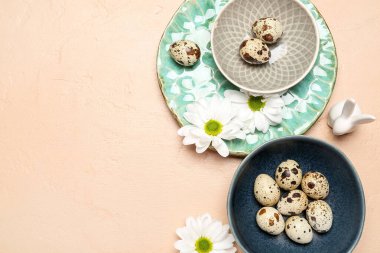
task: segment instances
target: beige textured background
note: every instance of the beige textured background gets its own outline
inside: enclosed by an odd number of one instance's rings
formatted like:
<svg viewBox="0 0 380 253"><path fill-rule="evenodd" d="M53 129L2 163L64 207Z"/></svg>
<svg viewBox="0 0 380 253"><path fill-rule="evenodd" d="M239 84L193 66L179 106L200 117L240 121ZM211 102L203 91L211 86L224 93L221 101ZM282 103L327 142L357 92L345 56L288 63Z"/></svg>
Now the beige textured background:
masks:
<svg viewBox="0 0 380 253"><path fill-rule="evenodd" d="M166 107L159 91L155 73L155 56L161 33L182 0L49 0L0 0L0 253L127 253L174 253L175 229L183 224L186 216L200 214L207 211L217 218L226 221L226 196L231 178L241 159L223 159L211 152L196 156L193 147L184 147L176 133L178 127ZM343 0L314 0L316 5L327 19L336 41L339 60L338 80L331 101L335 102L351 96L357 99L363 110L380 117L380 71L379 67L380 49L380 3L376 0L347 1ZM356 166L365 188L367 207L365 231L355 252L362 253L380 253L380 241L378 236L380 199L379 182L380 131L379 122L364 126L350 136L334 138L326 125L326 112L307 134L323 139L336 145L348 155Z"/></svg>

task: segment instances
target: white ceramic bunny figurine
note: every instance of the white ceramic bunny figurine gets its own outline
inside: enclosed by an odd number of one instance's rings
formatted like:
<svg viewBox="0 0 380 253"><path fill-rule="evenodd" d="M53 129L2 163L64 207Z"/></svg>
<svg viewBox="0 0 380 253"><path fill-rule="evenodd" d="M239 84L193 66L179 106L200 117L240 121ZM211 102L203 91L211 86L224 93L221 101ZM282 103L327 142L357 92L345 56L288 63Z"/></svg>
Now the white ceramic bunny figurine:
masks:
<svg viewBox="0 0 380 253"><path fill-rule="evenodd" d="M333 130L333 135L343 135L354 131L357 125L362 124L373 122L376 118L374 116L367 114L362 114L360 109L354 99L347 99L336 104L329 110L328 124Z"/></svg>

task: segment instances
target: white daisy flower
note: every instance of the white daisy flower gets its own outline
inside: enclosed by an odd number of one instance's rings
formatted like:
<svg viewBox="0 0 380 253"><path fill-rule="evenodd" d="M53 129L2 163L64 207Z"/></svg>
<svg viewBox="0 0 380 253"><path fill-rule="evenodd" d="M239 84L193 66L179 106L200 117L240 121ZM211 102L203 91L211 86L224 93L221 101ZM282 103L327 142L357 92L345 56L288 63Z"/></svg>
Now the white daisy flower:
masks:
<svg viewBox="0 0 380 253"><path fill-rule="evenodd" d="M217 95L212 96L214 97L202 99L194 103L187 105L187 110L184 114L184 118L191 124L185 126L178 130L179 136L184 136L183 143L185 145L190 145L195 144L197 153L203 153L211 144L221 156L226 157L229 155L229 150L224 140L230 140L238 138L241 139L245 139L245 133L242 131L243 123L237 119L237 114L229 100L221 98Z"/></svg>
<svg viewBox="0 0 380 253"><path fill-rule="evenodd" d="M244 130L246 134L254 134L256 129L264 133L268 131L270 125L277 125L281 123L283 118L282 115L282 107L284 106L284 102L281 98L281 94L267 95L269 96L251 94L244 91L226 90L224 96L232 101L233 105L237 107L240 113L240 117L245 123Z"/></svg>
<svg viewBox="0 0 380 253"><path fill-rule="evenodd" d="M209 214L205 214L196 218L190 217L186 219L186 226L176 230L177 235L182 239L175 242L175 248L181 252L179 253L235 253L236 249L233 244L235 240L233 236L229 232L229 225L223 225L220 221L213 219Z"/></svg>

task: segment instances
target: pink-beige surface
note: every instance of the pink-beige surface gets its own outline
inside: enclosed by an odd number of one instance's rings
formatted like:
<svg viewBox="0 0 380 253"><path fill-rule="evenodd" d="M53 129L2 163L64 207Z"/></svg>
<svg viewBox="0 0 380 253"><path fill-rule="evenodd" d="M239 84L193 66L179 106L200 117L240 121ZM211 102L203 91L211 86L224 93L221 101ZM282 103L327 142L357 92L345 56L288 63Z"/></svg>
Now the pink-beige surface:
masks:
<svg viewBox="0 0 380 253"><path fill-rule="evenodd" d="M146 0L142 1L122 0L0 0L0 253L7 253L137 253L174 253L175 229L184 225L185 217L209 212L216 218L227 221L226 196L232 176L241 159L235 158L224 159L210 151L198 156L192 147L184 147L176 133L178 127L168 110L161 95L156 78L156 51L162 32L182 0ZM348 97L355 97L364 111L380 117L380 3L376 0L347 1L314 0L315 4L323 14L333 33L337 47L339 62L338 80L328 108L335 102ZM326 123L327 111L306 134L330 142L346 153L355 165L363 183L366 197L367 213L363 236L355 252L360 253L380 253L379 227L380 191L380 121L362 127L352 134L338 138L332 135Z"/></svg>

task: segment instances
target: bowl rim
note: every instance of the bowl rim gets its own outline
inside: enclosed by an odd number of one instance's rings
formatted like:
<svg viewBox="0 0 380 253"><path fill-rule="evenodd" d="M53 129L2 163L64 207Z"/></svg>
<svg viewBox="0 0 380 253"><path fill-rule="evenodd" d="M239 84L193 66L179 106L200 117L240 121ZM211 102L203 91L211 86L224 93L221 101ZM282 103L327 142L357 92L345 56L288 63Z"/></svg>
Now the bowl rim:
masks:
<svg viewBox="0 0 380 253"><path fill-rule="evenodd" d="M320 38L318 26L312 13L308 10L304 4L297 0L287 0L292 1L302 8L307 14L311 20L313 25L316 37L315 42L316 46L312 60L308 67L300 77L291 83L284 87L274 90L258 90L250 88L244 87L246 86L240 84L234 80L222 69L221 64L216 56L214 48L215 29L217 28L219 19L227 8L235 2L235 0L230 0L222 9L217 16L214 22L213 26L211 30L211 49L213 57L217 67L226 79L236 86L246 91L258 94L270 94L279 93L288 89L296 85L305 78L307 74L311 71L317 59L319 51L320 45Z"/></svg>
<svg viewBox="0 0 380 253"><path fill-rule="evenodd" d="M347 162L350 168L355 176L355 180L359 187L361 199L361 209L363 210L363 214L361 218L360 227L358 232L355 238L351 243L349 250L346 252L352 252L357 245L362 235L365 221L366 211L365 197L363 187L359 176L355 168L352 163L345 154L336 147L329 143L312 137L299 135L295 136L290 136L284 137L269 141L263 144L256 149L243 159L236 170L232 178L227 198L227 213L230 229L234 237L236 242L241 249L246 253L254 253L249 251L245 248L241 242L235 227L237 226L231 216L232 210L232 196L235 189L239 177L243 171L244 165L254 156L261 151L266 148L270 145L280 142L290 140L296 140L307 141L316 143L327 146L335 151L343 157Z"/></svg>

